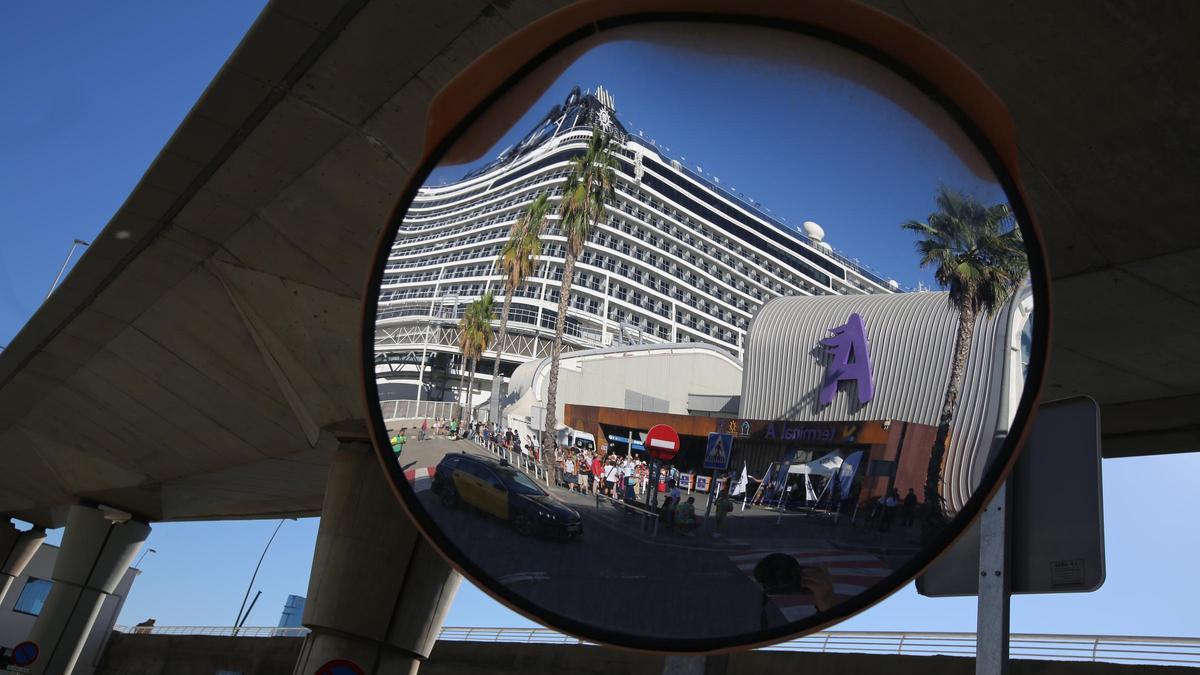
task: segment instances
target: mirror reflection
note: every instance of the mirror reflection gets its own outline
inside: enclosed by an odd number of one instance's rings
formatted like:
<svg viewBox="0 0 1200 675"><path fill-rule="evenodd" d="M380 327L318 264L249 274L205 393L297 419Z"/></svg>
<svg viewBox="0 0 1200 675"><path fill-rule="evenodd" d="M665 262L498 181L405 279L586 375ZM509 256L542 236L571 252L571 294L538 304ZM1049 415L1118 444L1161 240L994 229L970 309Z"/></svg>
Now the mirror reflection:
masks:
<svg viewBox="0 0 1200 675"><path fill-rule="evenodd" d="M565 617L610 642L662 639L742 641L840 607L853 597L890 591L908 580L892 574L923 554L978 489L984 471L998 455L1024 387L1032 303L1025 246L999 180L952 118L908 81L850 49L798 34L756 27L661 23L610 30L545 63L479 119L467 136L436 166L401 215L378 293L375 379L397 472L446 548L537 617ZM499 113L516 107L525 112L515 120Z"/></svg>

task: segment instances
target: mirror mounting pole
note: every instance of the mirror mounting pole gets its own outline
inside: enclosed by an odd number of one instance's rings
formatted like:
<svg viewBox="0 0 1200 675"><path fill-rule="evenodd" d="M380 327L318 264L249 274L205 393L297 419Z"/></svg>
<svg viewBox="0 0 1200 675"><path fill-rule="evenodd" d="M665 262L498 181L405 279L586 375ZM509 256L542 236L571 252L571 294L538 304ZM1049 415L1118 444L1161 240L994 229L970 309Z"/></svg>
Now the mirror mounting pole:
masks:
<svg viewBox="0 0 1200 675"><path fill-rule="evenodd" d="M1008 504L1009 485L1006 480L980 517L980 545L979 564L980 570L977 618L976 675L1009 675L1010 608L1011 588L1010 544L1011 532Z"/></svg>

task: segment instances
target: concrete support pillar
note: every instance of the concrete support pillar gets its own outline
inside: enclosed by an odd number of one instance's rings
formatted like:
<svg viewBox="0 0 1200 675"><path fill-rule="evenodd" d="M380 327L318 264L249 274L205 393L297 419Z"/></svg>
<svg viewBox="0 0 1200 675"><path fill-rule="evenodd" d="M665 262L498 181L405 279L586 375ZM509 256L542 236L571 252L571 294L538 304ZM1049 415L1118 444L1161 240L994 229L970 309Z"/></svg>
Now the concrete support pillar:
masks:
<svg viewBox="0 0 1200 675"><path fill-rule="evenodd" d="M98 508L76 505L71 507L59 552L52 573L53 586L28 638L39 646L40 655L31 667L31 673L60 675L71 673L106 597L113 592L149 534L150 525L130 519L128 514Z"/></svg>
<svg viewBox="0 0 1200 675"><path fill-rule="evenodd" d="M311 628L294 671L295 675L312 675L325 663L340 659L352 661L370 675L415 674L421 662L428 657L461 579L421 536L397 500L369 443L361 441L342 441L336 451L328 477L304 615L304 625Z"/></svg>
<svg viewBox="0 0 1200 675"><path fill-rule="evenodd" d="M10 521L4 526L0 526L0 603L4 600L16 577L20 576L29 561L46 538L45 529L36 528L26 531L17 530Z"/></svg>

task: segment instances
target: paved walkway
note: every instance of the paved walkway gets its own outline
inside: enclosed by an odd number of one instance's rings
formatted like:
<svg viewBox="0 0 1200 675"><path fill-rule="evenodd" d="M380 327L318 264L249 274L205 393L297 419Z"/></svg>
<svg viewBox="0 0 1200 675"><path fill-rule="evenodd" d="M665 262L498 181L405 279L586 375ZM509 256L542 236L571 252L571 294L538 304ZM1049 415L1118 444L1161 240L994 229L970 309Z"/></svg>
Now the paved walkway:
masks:
<svg viewBox="0 0 1200 675"><path fill-rule="evenodd" d="M736 502L725 523L726 536L716 538L703 526L692 537L668 531L656 517L640 516L623 508L606 498L545 485L547 491L582 514L585 522L582 550L521 538L458 513L444 513L429 492L431 471L447 453L462 452L491 457L497 456L473 441L438 438L419 442L413 435L399 458L406 477L430 512L471 557L479 556L499 580L567 614L574 614L574 602L560 605L562 584L573 578L586 585L582 578L611 575L617 589L631 584L643 590L658 588L651 596L665 597L663 589L681 584L677 590L694 593L697 584L738 590L738 595L758 587L753 578L754 567L766 554L780 552L793 556L803 566L826 567L833 579L835 596L842 600L857 595L887 576L919 550L917 529L895 526L889 532L865 531L862 521L851 523L850 518L817 511L780 511ZM796 621L816 611L808 594L773 596L770 603L777 621ZM701 632L734 629L732 624L717 622L709 615ZM694 493L697 516L702 521L707 494ZM664 568L661 574L646 574L645 561L653 560ZM738 616L751 611L749 606L739 607ZM710 514L707 528L713 527L716 519ZM642 623L643 629L659 628Z"/></svg>

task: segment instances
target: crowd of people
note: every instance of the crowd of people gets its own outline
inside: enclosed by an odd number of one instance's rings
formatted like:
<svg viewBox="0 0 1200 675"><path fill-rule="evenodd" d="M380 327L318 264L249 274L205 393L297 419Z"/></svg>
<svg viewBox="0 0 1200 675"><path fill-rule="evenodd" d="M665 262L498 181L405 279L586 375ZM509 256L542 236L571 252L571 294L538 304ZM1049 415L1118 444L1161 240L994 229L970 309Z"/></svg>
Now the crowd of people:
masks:
<svg viewBox="0 0 1200 675"><path fill-rule="evenodd" d="M666 529L690 537L700 524L696 511L696 496L684 494L680 486L681 471L671 463L658 468L658 481L653 481L651 465L643 457L597 452L589 448L576 448L559 446L556 450L555 464L555 481L562 488L584 494L605 496L628 508L631 513L654 513ZM713 505L715 525L710 535L714 537L723 537L726 517L733 511L732 501L726 489L720 493Z"/></svg>
<svg viewBox="0 0 1200 675"><path fill-rule="evenodd" d="M642 457L599 451L592 447L579 447L557 444L547 477L559 488L585 495L606 497L623 506L631 507L637 511L656 514L667 529L689 536L700 524L696 514L695 497L683 495L679 485L680 471L670 463L660 468L656 486L652 480L650 464ZM518 452L527 456L531 462L542 463L543 448L532 434L521 435L513 429L502 429L480 422L468 429L467 436L475 435L481 442L502 448L509 453ZM733 510L731 499L723 493L714 504L716 521L712 536L719 537L723 534L725 517Z"/></svg>
<svg viewBox="0 0 1200 675"><path fill-rule="evenodd" d="M906 496L902 499L898 489L893 488L889 493L878 498L872 505L871 511L865 521L865 528L870 529L876 529L881 532L888 531L894 523L898 515L902 525L910 528L914 526L919 502L914 489L910 487Z"/></svg>
<svg viewBox="0 0 1200 675"><path fill-rule="evenodd" d="M601 495L627 506L657 514L669 529L686 534L698 527L693 496L684 497L679 486L680 471L670 463L660 468L657 483L652 483L650 464L641 457L598 451L591 447L576 447L557 444L547 477L562 489L586 495ZM456 439L460 437L504 450L506 454L521 453L532 463L542 464L543 448L533 434L521 435L517 430L479 422L461 424L458 420L447 418L424 419L420 426L412 429L420 442L434 438ZM910 488L903 498L897 489L871 502L864 525L867 529L888 530L898 521L906 527L913 527L919 502L914 490ZM799 484L789 481L786 489L772 484L767 485L762 501L777 501L788 505L809 503L798 490ZM726 516L734 509L727 489L721 492L714 503L716 523L713 536L722 536ZM408 440L409 427L400 429L390 440L398 460ZM852 504L857 501L857 490L843 498ZM835 504L843 499L836 489L832 498ZM755 477L750 477L752 485L761 481Z"/></svg>
<svg viewBox="0 0 1200 675"><path fill-rule="evenodd" d="M413 427L412 432L417 434L417 441L425 441L435 437L450 438L457 438L460 426L458 420L447 418L436 418L431 422L426 418L419 427ZM389 440L396 458L399 459L408 440L409 427L401 427Z"/></svg>

